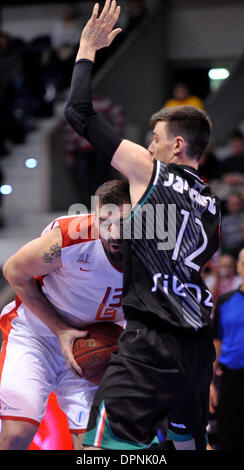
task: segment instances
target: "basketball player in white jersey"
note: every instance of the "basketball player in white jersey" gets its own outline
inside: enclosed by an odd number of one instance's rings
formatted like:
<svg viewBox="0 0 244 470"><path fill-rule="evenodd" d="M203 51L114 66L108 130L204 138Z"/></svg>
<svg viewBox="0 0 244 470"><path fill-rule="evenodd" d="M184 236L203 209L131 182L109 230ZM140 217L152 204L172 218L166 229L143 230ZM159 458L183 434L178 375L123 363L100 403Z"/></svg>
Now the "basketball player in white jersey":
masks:
<svg viewBox="0 0 244 470"><path fill-rule="evenodd" d="M122 248L120 236L123 218L129 214L130 202L127 182L121 180L114 180L106 183L99 188L96 193L99 198L99 231L94 214L58 218L45 229L41 237L28 243L6 262L3 270L6 278L16 293L16 299L3 309L0 319L3 341L0 359L0 417L2 421L2 429L0 437L0 450L23 450L28 448L34 437L45 413L49 394L55 391L61 409L66 413L75 451L82 448L82 441L90 409L97 386L82 378L82 372L72 356L72 345L76 338L86 336L85 326L89 323L103 321L123 322L124 318L121 304L123 276L122 271ZM107 204L115 204L118 209L112 220L109 213L100 210ZM102 236L101 225L106 225L109 236Z"/></svg>

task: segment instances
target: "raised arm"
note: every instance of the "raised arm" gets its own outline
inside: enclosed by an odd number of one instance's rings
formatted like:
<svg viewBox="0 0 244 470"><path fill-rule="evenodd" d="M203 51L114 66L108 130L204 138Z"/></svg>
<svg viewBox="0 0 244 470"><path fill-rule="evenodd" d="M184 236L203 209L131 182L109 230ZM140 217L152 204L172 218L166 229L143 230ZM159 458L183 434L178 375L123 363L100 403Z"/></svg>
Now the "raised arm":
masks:
<svg viewBox="0 0 244 470"><path fill-rule="evenodd" d="M50 328L53 333L58 337L64 355L68 366L73 368L78 373L82 372L74 360L72 353L72 344L76 337L85 337L87 332L83 332L70 327L63 321L59 313L55 308L42 293L34 278L36 276L46 275L62 267L61 255L62 237L60 229L57 227L41 237L31 241L24 246L6 262L3 268L3 274L19 298L30 310L35 315Z"/></svg>
<svg viewBox="0 0 244 470"><path fill-rule="evenodd" d="M114 28L120 13L120 7L116 5L116 1L106 0L105 5L99 17L98 14L99 4L95 4L92 15L81 34L80 44L73 73L70 91L67 104L65 108L65 116L67 120L79 135L83 135L105 159L106 159L120 172L129 180L131 189L132 203L134 204L143 193L149 182L153 169L153 161L148 151L144 147L123 138L107 123L103 117L95 112L92 105L92 93L91 88L92 70L97 50L109 46L122 29Z"/></svg>

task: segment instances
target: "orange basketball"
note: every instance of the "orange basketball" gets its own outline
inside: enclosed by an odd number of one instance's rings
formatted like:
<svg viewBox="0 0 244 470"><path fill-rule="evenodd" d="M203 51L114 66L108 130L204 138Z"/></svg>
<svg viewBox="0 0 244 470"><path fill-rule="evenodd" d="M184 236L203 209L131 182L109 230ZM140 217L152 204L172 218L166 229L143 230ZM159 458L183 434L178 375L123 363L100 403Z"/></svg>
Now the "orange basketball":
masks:
<svg viewBox="0 0 244 470"><path fill-rule="evenodd" d="M117 340L123 330L122 327L112 322L101 322L87 325L84 329L88 331L87 337L83 338L77 338L73 346L73 354L75 359L82 370L85 379L95 384L99 384L107 367L112 352L114 352L118 350Z"/></svg>

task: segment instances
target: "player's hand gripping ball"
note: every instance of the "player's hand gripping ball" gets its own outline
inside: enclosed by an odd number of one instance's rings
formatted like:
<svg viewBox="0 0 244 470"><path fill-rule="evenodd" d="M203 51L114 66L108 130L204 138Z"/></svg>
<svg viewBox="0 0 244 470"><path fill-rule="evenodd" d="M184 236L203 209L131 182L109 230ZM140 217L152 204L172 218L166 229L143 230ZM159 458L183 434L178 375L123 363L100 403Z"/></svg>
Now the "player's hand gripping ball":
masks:
<svg viewBox="0 0 244 470"><path fill-rule="evenodd" d="M87 380L95 384L99 384L104 374L110 359L111 353L118 350L118 338L123 331L122 327L112 322L101 322L87 325L85 329L89 334L84 338L77 338L74 343L73 348L73 355L78 364L81 368L83 373L82 376Z"/></svg>

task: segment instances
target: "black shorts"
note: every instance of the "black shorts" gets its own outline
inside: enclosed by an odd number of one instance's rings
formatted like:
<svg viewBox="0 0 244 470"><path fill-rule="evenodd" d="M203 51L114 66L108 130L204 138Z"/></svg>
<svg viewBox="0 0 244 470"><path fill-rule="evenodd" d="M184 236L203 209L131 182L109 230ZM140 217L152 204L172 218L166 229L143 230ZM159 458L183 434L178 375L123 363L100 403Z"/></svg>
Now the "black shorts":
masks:
<svg viewBox="0 0 244 470"><path fill-rule="evenodd" d="M209 393L209 387L212 377L212 366L215 356L211 330L206 328L193 333L187 333L175 330L160 331L136 321L128 321L126 329L122 334L119 341L119 352L112 355L110 363L95 397L91 411L87 430L84 441L84 445L101 447L107 449L137 449L149 447L153 441L159 427L166 416L170 418L170 422L184 424L185 429L196 441L196 448L205 449L206 443L205 439L206 427L208 419Z"/></svg>

